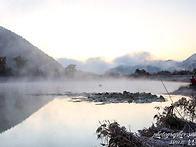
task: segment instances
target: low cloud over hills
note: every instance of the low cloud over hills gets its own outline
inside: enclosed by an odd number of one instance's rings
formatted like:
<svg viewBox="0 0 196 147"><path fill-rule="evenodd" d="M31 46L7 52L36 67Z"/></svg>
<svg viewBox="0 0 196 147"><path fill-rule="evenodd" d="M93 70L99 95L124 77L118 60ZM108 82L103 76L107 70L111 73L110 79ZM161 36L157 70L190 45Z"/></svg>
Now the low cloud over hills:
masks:
<svg viewBox="0 0 196 147"><path fill-rule="evenodd" d="M82 62L72 59L61 58L55 60L34 46L26 40L20 36L0 26L0 57L6 57L7 66L13 70L11 71L17 71L17 67L16 62L12 59L19 56L24 58L27 62L21 71L26 75L31 75L35 76L39 75L50 76L55 76L59 74L64 73L64 68L71 64L76 64L76 69L83 71L98 74L103 74L109 72L117 73L122 75L127 74L132 74L137 69L145 69L148 73L153 73L166 70L171 72L175 70L188 70L192 71L196 66L196 53L183 61L163 60L154 60L153 55L148 52L140 52L132 54L128 54L115 58L112 62L108 63L101 58L90 58L84 62Z"/></svg>
<svg viewBox="0 0 196 147"><path fill-rule="evenodd" d="M111 63L105 62L103 59L99 58L91 58L87 60L85 61L87 62L81 62L76 60L63 58L57 59L57 61L65 67L69 65L70 64L76 64L78 69L83 71L90 72L98 74L102 74L106 72L111 72L121 74L121 75L134 73L136 69L145 69L148 73L153 73L166 70L171 72L177 70L188 70L192 71L196 66L196 54L193 55L187 59L183 61L165 60L155 60L153 59L153 55L147 52L137 52L139 53L129 54L125 55L114 59Z"/></svg>
<svg viewBox="0 0 196 147"><path fill-rule="evenodd" d="M84 62L81 62L77 60L72 59L61 58L57 59L58 62L62 65L64 66L62 67L66 67L70 64L75 64L77 69L83 71L92 73L101 74L105 73L105 71L106 71L112 67L112 65L106 62L100 58L90 58Z"/></svg>

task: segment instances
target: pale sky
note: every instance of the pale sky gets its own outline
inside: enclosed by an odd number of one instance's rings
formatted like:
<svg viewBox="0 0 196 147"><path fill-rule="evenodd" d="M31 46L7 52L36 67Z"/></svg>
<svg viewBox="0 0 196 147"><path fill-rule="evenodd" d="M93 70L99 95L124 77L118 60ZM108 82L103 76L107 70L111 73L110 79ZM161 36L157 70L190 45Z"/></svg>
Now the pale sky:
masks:
<svg viewBox="0 0 196 147"><path fill-rule="evenodd" d="M110 61L115 58L126 54L130 54L143 51L152 53L157 59L164 59L183 60L196 52L196 0L0 0L0 25L18 34L49 55L55 58L61 58L61 57L80 60L85 60L89 58L101 57L107 61Z"/></svg>

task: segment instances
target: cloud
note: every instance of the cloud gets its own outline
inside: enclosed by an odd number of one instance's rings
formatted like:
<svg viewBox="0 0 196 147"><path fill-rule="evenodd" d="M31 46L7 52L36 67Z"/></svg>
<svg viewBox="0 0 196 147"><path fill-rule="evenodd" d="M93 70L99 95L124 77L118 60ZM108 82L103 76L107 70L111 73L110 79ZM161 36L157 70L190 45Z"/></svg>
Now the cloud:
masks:
<svg viewBox="0 0 196 147"><path fill-rule="evenodd" d="M124 55L116 58L111 62L106 62L103 58L99 57L95 58L90 58L83 62L72 59L68 59L64 58L56 59L59 63L65 67L69 65L70 64L76 64L77 69L82 71L94 73L99 74L103 74L107 71L114 69L113 71L118 70L118 72L123 72L127 71L127 74L136 71L134 70L138 68L140 69L144 69L151 73L156 72L163 70L167 70L172 72L175 70L179 70L186 69L187 65L184 67L179 65L185 61L165 60L157 60L154 55L149 52L132 52L134 53Z"/></svg>
<svg viewBox="0 0 196 147"><path fill-rule="evenodd" d="M142 64L146 63L146 62L151 60L153 59L153 55L151 53L147 52L133 52L135 53L125 55L120 57L118 57L115 59L114 59L113 63L117 64L118 65L126 65L128 64L133 66L134 65Z"/></svg>
<svg viewBox="0 0 196 147"><path fill-rule="evenodd" d="M88 72L92 71L96 73L100 73L99 74L103 73L110 68L111 68L111 64L110 64L106 62L102 59L98 57L99 58L91 58L86 61L84 65L84 69L86 69L86 71L90 71Z"/></svg>
<svg viewBox="0 0 196 147"><path fill-rule="evenodd" d="M102 74L104 73L111 68L115 67L119 65L127 65L132 66L151 62L153 56L151 53L147 52L135 52L131 54L127 54L116 58L110 63L109 63L105 61L100 57L94 58L90 58L83 62L76 60L72 59L62 58L57 59L57 60L63 67L67 67L70 64L76 64L77 69L80 70L87 72L90 72L98 74Z"/></svg>
<svg viewBox="0 0 196 147"><path fill-rule="evenodd" d="M79 61L72 59L60 58L56 60L62 65L64 66L62 67L66 67L70 64L76 64L76 68L79 70L86 71L84 72L89 72L99 74L103 74L104 72L112 67L110 63L105 62L104 60L99 57L95 58L90 58L84 62Z"/></svg>

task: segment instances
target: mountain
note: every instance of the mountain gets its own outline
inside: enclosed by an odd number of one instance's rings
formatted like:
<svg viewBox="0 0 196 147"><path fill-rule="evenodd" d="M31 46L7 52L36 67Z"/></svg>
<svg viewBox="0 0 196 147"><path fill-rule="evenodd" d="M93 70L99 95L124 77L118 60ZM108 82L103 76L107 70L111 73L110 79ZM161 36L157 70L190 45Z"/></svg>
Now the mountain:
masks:
<svg viewBox="0 0 196 147"><path fill-rule="evenodd" d="M156 67L157 66L145 65L138 65L134 66L124 65L120 65L116 67L108 70L108 71L105 72L108 73L116 73L121 75L125 75L129 74L134 73L136 69L143 69L151 73L154 73L160 71L160 68Z"/></svg>
<svg viewBox="0 0 196 147"><path fill-rule="evenodd" d="M107 62L100 58L91 58L83 62L72 59L68 59L64 58L57 59L57 61L65 67L66 67L70 64L76 64L77 68L82 71L89 72L97 74L110 73L116 73L122 75L130 74L134 73L136 69L143 69L150 73L154 73L162 71L168 71L172 72L175 71L186 70L193 71L194 68L196 68L196 54L193 55L183 61L165 60L153 60L153 58L151 58L151 54L147 52L142 52L137 54L131 55L124 55L116 58L111 62Z"/></svg>
<svg viewBox="0 0 196 147"><path fill-rule="evenodd" d="M63 67L51 57L46 54L36 47L20 36L2 27L0 27L0 57L6 57L6 62L8 67L16 71L17 69L16 62L12 59L19 56L20 56L26 60L27 61L25 65L22 70L23 73L30 75L35 75L54 76L59 74L63 71Z"/></svg>
<svg viewBox="0 0 196 147"><path fill-rule="evenodd" d="M194 54L188 58L182 62L181 62L179 66L183 69L187 70L191 70L192 71L194 69L196 69L196 54Z"/></svg>
<svg viewBox="0 0 196 147"><path fill-rule="evenodd" d="M120 65L110 69L105 72L108 73L116 73L122 75L130 74L134 73L136 69L143 69L150 73L155 73L161 71L168 71L172 72L176 70L178 71L181 70L186 70L193 71L194 67L196 70L196 54L193 54L193 55L186 59L186 60L179 62L180 61L166 60L150 60L142 61L140 64L139 61L137 65L131 65L131 63Z"/></svg>

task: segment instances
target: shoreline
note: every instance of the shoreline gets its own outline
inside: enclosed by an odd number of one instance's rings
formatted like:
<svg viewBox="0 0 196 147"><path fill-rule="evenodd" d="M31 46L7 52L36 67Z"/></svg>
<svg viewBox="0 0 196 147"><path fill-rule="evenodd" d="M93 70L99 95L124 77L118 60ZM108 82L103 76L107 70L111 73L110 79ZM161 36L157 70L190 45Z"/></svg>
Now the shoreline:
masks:
<svg viewBox="0 0 196 147"><path fill-rule="evenodd" d="M176 90L169 94L175 95L179 95L191 97L195 95L196 95L196 89L191 88L188 84L188 86L182 86L180 87Z"/></svg>

